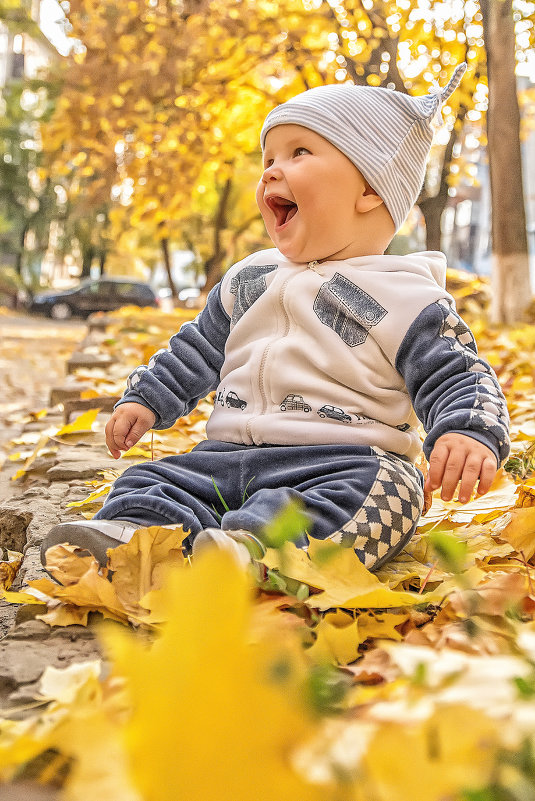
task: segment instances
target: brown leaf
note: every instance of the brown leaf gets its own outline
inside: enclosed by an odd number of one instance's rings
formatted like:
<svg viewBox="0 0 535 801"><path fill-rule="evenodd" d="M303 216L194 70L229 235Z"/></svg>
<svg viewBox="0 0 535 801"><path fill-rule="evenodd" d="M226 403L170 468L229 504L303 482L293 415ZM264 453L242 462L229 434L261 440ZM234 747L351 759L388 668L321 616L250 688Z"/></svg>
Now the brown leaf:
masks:
<svg viewBox="0 0 535 801"><path fill-rule="evenodd" d="M381 648L375 648L366 653L363 658L355 664L345 666L344 670L350 672L355 677L355 681L360 683L372 685L392 681L396 679L401 673L400 669L395 665L387 651Z"/></svg>

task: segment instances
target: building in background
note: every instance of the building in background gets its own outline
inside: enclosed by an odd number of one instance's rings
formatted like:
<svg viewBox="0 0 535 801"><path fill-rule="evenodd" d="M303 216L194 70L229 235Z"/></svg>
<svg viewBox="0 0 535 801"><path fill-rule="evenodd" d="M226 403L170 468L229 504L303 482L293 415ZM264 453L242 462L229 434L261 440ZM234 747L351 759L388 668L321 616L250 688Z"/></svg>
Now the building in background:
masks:
<svg viewBox="0 0 535 801"><path fill-rule="evenodd" d="M12 21L0 21L0 87L5 86L10 80L36 77L42 69L47 67L53 60L58 58L58 52L56 48L39 27L42 14L42 0L21 0L21 8L29 13L36 26L32 33L17 31L17 24L15 14Z"/></svg>

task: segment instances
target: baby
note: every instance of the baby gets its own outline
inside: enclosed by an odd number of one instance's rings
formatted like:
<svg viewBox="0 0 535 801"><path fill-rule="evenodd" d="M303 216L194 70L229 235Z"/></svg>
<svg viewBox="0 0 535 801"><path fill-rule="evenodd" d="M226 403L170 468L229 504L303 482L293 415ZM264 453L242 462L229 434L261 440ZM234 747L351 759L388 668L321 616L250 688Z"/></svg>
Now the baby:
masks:
<svg viewBox="0 0 535 801"><path fill-rule="evenodd" d="M139 526L180 524L190 532L184 547L194 554L206 545L231 550L242 560L263 554L262 529L292 498L303 502L310 523L296 544L306 549L309 536L352 546L365 566L373 571L397 554L413 535L423 506L424 478L414 464L421 450L418 418L427 432L423 448L430 465L425 489L442 488L442 499L451 500L459 483L458 500L467 502L476 486L479 494L486 493L509 448L507 405L491 367L478 356L472 333L456 312L453 299L445 289L446 259L439 251L393 256L383 254L419 195L433 134L432 121L463 75L463 63L444 89L419 98L386 89L342 84L312 88L276 108L266 117L261 136L264 163L256 200L275 248L254 253L233 266L209 295L205 309L171 338L169 345L130 375L127 389L106 426L106 442L115 459L151 428L166 429L193 409L200 398L215 390L214 410L207 424L207 439L190 452L130 467L117 479L101 511L90 522L60 523L49 532L42 547L42 559L51 545L66 541L90 552L105 564L106 549L128 541Z"/></svg>

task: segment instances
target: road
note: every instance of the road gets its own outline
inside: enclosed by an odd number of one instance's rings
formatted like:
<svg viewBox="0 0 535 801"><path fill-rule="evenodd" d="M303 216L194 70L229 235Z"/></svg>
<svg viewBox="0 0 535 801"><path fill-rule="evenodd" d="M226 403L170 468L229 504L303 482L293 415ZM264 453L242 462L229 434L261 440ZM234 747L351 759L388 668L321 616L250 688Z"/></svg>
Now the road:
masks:
<svg viewBox="0 0 535 801"><path fill-rule="evenodd" d="M0 451L17 433L18 421L30 411L38 411L48 405L49 393L52 386L62 383L65 377L65 362L77 345L85 336L87 329L85 321L55 321L30 315L0 314ZM0 498L2 482L0 473Z"/></svg>

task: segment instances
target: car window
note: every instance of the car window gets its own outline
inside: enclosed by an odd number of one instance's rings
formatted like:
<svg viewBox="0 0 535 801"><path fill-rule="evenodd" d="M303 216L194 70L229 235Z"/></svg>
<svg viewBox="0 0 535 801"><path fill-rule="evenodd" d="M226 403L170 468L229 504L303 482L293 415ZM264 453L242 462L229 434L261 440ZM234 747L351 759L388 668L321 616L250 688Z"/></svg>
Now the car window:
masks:
<svg viewBox="0 0 535 801"><path fill-rule="evenodd" d="M100 282L93 282L82 286L78 289L78 293L86 296L99 294L100 290Z"/></svg>
<svg viewBox="0 0 535 801"><path fill-rule="evenodd" d="M134 294L138 288L137 286L131 283L119 283L115 285L115 290L118 296L126 296Z"/></svg>

